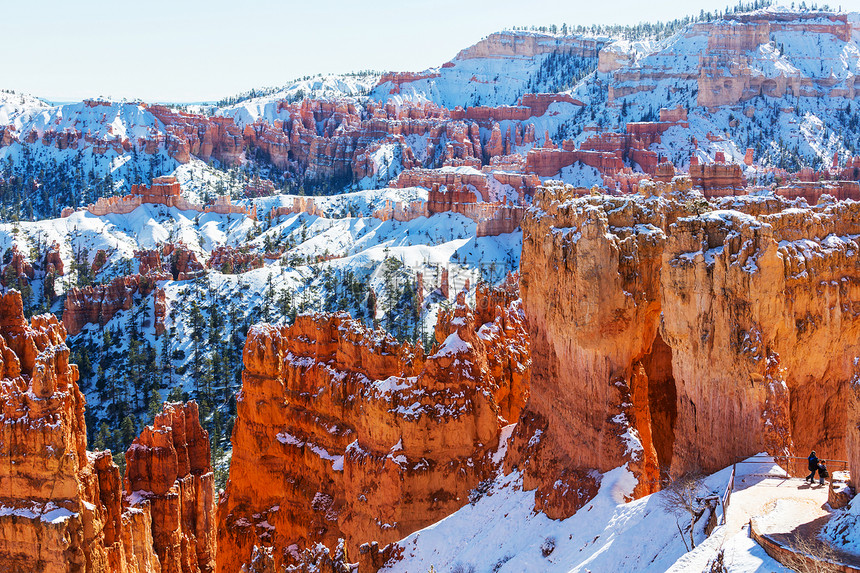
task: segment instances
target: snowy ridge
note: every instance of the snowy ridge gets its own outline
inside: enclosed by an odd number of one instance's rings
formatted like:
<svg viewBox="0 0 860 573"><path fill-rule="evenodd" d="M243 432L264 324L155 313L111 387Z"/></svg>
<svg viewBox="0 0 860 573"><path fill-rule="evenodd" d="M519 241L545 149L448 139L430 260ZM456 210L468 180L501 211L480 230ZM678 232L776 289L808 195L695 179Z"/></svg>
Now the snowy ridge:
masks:
<svg viewBox="0 0 860 573"><path fill-rule="evenodd" d="M261 120L271 123L284 117L278 110L278 104L285 101L296 101L304 98L323 99L360 98L367 95L379 81L380 75L373 73L366 74L324 75L296 81L267 95L247 99L240 102L219 107L205 108L217 115L232 118L238 125L243 126Z"/></svg>

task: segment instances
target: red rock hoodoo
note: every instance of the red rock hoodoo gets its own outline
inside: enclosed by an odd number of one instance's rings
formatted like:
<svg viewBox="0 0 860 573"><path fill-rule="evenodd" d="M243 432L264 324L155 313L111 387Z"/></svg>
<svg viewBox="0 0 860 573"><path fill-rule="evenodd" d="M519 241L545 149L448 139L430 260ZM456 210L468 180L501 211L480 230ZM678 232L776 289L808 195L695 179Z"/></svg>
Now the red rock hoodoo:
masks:
<svg viewBox="0 0 860 573"><path fill-rule="evenodd" d="M123 510L120 503L121 489L118 467L111 460L110 452L91 453L86 451L86 430L84 420L84 398L77 385L77 367L68 363L69 351L65 344L65 329L51 314L34 317L28 325L24 318L21 297L14 291L0 297L0 396L2 403L0 445L0 500L0 561L5 571L16 572L158 572L162 570L153 549L148 509Z"/></svg>
<svg viewBox="0 0 860 573"><path fill-rule="evenodd" d="M152 532L154 549L160 560L162 573L202 573L215 571L215 524L214 481L211 465L209 436L199 423L197 404L193 401L186 404L166 402L161 413L157 415L152 426L147 426L126 452L125 501L130 508L148 508L152 516Z"/></svg>
<svg viewBox="0 0 860 573"><path fill-rule="evenodd" d="M371 331L342 314L301 316L290 327L256 326L250 330L244 353L245 368L233 438L234 451L227 488L219 503L218 572L236 571L253 559L275 565L303 563L318 542L334 550L343 538L339 551L360 562L360 571L375 571L389 554L378 549L466 504L469 491L498 467L493 455L499 445L502 426L518 417L528 387L529 349L520 305L511 293L479 289L475 311L460 303L439 319L436 352L425 358L420 349Z"/></svg>
<svg viewBox="0 0 860 573"><path fill-rule="evenodd" d="M762 450L777 454L807 452L814 447L824 457L844 459L850 382L858 373L854 359L860 348L860 275L853 257L860 228L860 205L848 202L817 207L807 212L788 209L792 204L780 197L723 199L733 210L713 210L699 215L684 189L660 183L644 187L660 196L576 197L583 191L561 186L545 187L524 220L521 286L533 352L531 393L512 442L508 464L525 469L525 487L536 488L536 506L554 517L569 516L597 491L599 473L626 464L638 480L634 496L657 490L661 476L697 469L711 472Z"/></svg>
<svg viewBox="0 0 860 573"><path fill-rule="evenodd" d="M117 277L107 284L90 286L82 288L74 287L69 290L66 297L63 315L63 323L68 334L73 336L77 334L88 324L97 324L104 326L118 311L130 309L132 305L133 295L139 291L145 295L149 284L145 276L137 275L130 275L123 277Z"/></svg>

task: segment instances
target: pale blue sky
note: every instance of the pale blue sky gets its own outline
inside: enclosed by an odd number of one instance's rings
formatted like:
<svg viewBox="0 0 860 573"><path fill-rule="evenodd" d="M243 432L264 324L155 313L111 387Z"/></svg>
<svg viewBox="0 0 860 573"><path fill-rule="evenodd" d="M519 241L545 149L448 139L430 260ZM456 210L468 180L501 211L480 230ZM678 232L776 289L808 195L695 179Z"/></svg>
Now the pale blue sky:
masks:
<svg viewBox="0 0 860 573"><path fill-rule="evenodd" d="M364 69L417 71L448 61L460 50L496 30L516 25L616 23L628 24L646 20L667 20L705 10L725 9L727 3L714 0L651 2L639 0L568 1L534 0L479 2L464 0L319 0L306 2L254 0L193 0L0 0L4 57L0 65L0 88L28 92L47 99L68 100L96 96L138 98L147 101L196 101L216 99L255 87L281 85L296 77L322 72L338 73ZM860 4L860 0L841 0L842 7Z"/></svg>

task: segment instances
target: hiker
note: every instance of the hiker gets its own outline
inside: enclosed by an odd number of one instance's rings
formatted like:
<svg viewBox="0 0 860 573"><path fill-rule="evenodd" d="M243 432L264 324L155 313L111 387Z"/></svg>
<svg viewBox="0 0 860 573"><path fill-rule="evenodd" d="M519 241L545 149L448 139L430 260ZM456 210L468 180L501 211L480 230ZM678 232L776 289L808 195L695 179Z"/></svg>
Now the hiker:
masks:
<svg viewBox="0 0 860 573"><path fill-rule="evenodd" d="M815 474L818 469L819 462L814 449L808 457L808 469L810 470L810 474L804 480L809 483L814 483Z"/></svg>
<svg viewBox="0 0 860 573"><path fill-rule="evenodd" d="M819 485L825 485L825 480L829 475L826 465L825 460L820 460L817 468L819 475Z"/></svg>

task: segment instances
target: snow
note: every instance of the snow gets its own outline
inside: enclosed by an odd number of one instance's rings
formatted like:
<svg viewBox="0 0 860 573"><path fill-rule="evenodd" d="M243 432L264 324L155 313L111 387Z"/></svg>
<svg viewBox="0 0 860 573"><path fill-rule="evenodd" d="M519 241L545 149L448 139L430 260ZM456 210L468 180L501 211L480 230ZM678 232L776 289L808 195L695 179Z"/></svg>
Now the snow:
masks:
<svg viewBox="0 0 860 573"><path fill-rule="evenodd" d="M390 394L396 392L398 392L412 388L417 381L417 377L408 377L402 378L394 376L391 376L385 379L376 381L375 380L374 385L375 390L382 394Z"/></svg>
<svg viewBox="0 0 860 573"><path fill-rule="evenodd" d="M846 508L837 511L833 518L826 524L820 536L825 540L842 550L860 557L860 496L855 496Z"/></svg>
<svg viewBox="0 0 860 573"><path fill-rule="evenodd" d="M286 113L278 110L278 104L285 100L292 101L307 98L325 99L330 98L356 98L367 94L376 84L381 76L377 73L362 73L360 74L336 74L320 75L294 81L283 87L263 96L247 99L238 103L207 109L216 115L234 118L238 125L243 126L261 120L271 123L278 119L282 120L286 119Z"/></svg>
<svg viewBox="0 0 860 573"><path fill-rule="evenodd" d="M28 506L8 506L0 505L0 517L9 516L14 516L34 520L38 519L45 523L55 524L61 524L73 517L78 517L77 513L56 505L54 502L50 501L45 504L34 502Z"/></svg>
<svg viewBox="0 0 860 573"><path fill-rule="evenodd" d="M392 93L393 83L386 82L374 87L369 96L378 101L393 100L396 104L405 100L416 101L431 101L448 108L484 105L492 106L516 104L521 95L528 92L559 91L554 88L556 83L563 84L571 78L550 76L542 84L537 80L541 65L554 49L565 51L566 42L577 42L584 36L567 36L521 31L506 31L501 33L519 41L528 36L536 38L538 44L550 48L547 52L534 56L487 53L479 57L468 56L469 49L464 50L445 66L435 67L418 73L425 78L401 84L398 93ZM576 60L585 69L595 69L597 65L596 58L581 57ZM609 37L587 37L601 46L609 42ZM510 40L502 39L503 44Z"/></svg>
<svg viewBox="0 0 860 573"><path fill-rule="evenodd" d="M276 435L276 439L281 443L287 445L291 445L299 447L303 446L305 442L303 442L291 434L285 432L281 432Z"/></svg>
<svg viewBox="0 0 860 573"><path fill-rule="evenodd" d="M465 354L471 350L471 346L469 343L462 340L456 331L449 335L439 348L437 352L429 358L435 358L459 354Z"/></svg>
<svg viewBox="0 0 860 573"><path fill-rule="evenodd" d="M135 490L126 496L128 503L133 506L141 503L153 497L154 497L154 493L149 491L143 490Z"/></svg>
<svg viewBox="0 0 860 573"><path fill-rule="evenodd" d="M27 94L12 93L4 91L0 91L0 125L24 124L34 115L51 106L41 100L31 95Z"/></svg>
<svg viewBox="0 0 860 573"><path fill-rule="evenodd" d="M396 188L384 187L383 188L371 189L328 196L318 196L313 198L314 203L324 216L331 218L368 217L385 207L387 202L395 203L400 202L406 204L414 202L427 202L429 190L419 187ZM291 207L295 199L300 196L285 194L279 194L271 196L243 201L239 204L251 204L256 205L259 213L268 213L272 208L281 207Z"/></svg>
<svg viewBox="0 0 860 573"><path fill-rule="evenodd" d="M404 559L382 570L387 571L427 571L432 564L439 571L449 570L458 564L474 566L479 571L495 570L502 572L525 571L664 571L673 561L672 554L680 551L682 544L677 539L678 550L658 535L648 535L647 531L669 531L674 530L674 520L667 515L663 516L664 525L652 518L646 521L642 517L657 515L656 500L643 500L619 505L617 499L630 493L631 476L625 466L604 474L598 496L584 509L568 520L555 521L533 511L534 493L522 491L522 476L517 472L499 478L491 491L473 505L469 505L439 522L409 536L399 543L404 549ZM547 558L541 555L541 545L548 539L555 539L555 549ZM643 568L654 555L655 560L648 569Z"/></svg>
<svg viewBox="0 0 860 573"><path fill-rule="evenodd" d="M590 188L594 186L603 186L603 179L598 170L582 163L577 162L572 165L562 168L558 175L544 179L560 180L564 183L583 188Z"/></svg>
<svg viewBox="0 0 860 573"><path fill-rule="evenodd" d="M701 521L696 527L697 549L688 552L677 529L687 525L661 507L659 492L627 503L636 481L631 472L624 466L602 474L598 494L572 517L562 520L551 520L541 513L534 513L534 491L522 491L522 476L518 472L498 476L490 490L473 504L467 505L448 517L401 540L404 558L381 569L387 572L428 571L432 565L437 571L450 571L459 565L465 570L511 572L529 571L570 572L604 571L649 573L707 571L709 563L721 549L729 572L767 573L787 571L769 557L739 528L727 537L728 526L719 526L709 538L704 537ZM774 464L766 462L759 464L738 464L737 481L744 480L745 476L776 471ZM721 494L727 483L731 467L707 477L704 490ZM555 549L545 558L540 548L554 540Z"/></svg>
<svg viewBox="0 0 860 573"><path fill-rule="evenodd" d="M323 447L311 442L304 441L287 432L279 432L276 436L277 441L282 444L298 448L305 448L320 458L332 463L332 469L336 471L343 471L343 467L344 459L343 455L332 455Z"/></svg>

